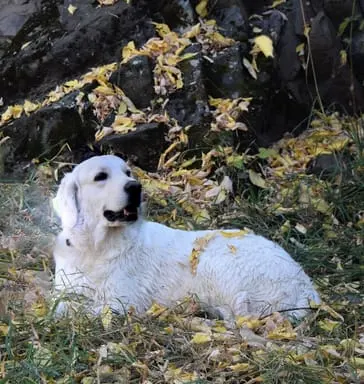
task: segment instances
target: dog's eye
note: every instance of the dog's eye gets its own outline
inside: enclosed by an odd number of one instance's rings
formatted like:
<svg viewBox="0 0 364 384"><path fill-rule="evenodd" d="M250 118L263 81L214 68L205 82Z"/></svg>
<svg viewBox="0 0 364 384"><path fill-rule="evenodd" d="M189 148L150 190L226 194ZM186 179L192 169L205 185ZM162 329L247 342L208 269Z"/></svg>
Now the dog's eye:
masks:
<svg viewBox="0 0 364 384"><path fill-rule="evenodd" d="M107 179L108 178L108 174L105 172L101 172L99 173L95 176L94 181L102 181Z"/></svg>
<svg viewBox="0 0 364 384"><path fill-rule="evenodd" d="M131 175L131 171L130 170L126 170L125 173L129 178Z"/></svg>

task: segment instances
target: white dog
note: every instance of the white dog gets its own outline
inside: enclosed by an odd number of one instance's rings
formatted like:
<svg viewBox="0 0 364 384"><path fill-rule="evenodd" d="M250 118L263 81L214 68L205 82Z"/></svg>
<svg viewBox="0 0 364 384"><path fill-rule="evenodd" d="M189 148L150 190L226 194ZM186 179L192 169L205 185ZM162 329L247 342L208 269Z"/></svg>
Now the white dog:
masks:
<svg viewBox="0 0 364 384"><path fill-rule="evenodd" d="M167 306L193 293L207 308L227 319L233 319L233 315L265 315L278 310L286 311L289 316L301 317L305 314L310 300L319 302L319 297L310 280L299 265L278 245L260 236L238 230L216 231L185 231L173 229L157 223L146 221L139 217L141 198L141 186L131 175L130 169L123 160L115 156L98 156L83 162L63 178L54 202L56 210L62 221L63 230L58 236L54 253L56 265L56 289L83 295L92 300L91 311L98 314L106 304L116 311L123 312L132 305L138 313L145 311L154 302Z"/></svg>

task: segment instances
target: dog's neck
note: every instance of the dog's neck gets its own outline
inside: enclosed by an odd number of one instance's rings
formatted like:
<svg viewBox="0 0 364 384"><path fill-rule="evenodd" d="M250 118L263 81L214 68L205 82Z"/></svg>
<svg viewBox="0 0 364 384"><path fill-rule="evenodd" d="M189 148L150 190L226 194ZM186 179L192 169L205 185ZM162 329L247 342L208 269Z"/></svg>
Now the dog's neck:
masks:
<svg viewBox="0 0 364 384"><path fill-rule="evenodd" d="M136 243L139 231L135 231L135 227L141 225L142 220L140 219L133 223L124 223L119 226L105 226L103 219L97 222L98 221L89 221L85 220L81 223L77 223L73 228L63 228L63 234L66 239L67 245L84 251L87 250L95 254L102 250L115 247L115 249L120 249L120 244L126 243L124 244Z"/></svg>

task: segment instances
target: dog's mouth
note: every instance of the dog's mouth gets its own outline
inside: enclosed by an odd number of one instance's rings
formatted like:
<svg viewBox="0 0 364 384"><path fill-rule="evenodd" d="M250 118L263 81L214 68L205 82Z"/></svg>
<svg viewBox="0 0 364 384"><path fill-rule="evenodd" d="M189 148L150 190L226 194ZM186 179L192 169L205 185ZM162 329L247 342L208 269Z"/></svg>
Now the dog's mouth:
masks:
<svg viewBox="0 0 364 384"><path fill-rule="evenodd" d="M138 218L138 207L130 205L128 206L127 206L123 209L119 211L105 210L104 212L104 216L108 221L113 222L133 222L137 220Z"/></svg>

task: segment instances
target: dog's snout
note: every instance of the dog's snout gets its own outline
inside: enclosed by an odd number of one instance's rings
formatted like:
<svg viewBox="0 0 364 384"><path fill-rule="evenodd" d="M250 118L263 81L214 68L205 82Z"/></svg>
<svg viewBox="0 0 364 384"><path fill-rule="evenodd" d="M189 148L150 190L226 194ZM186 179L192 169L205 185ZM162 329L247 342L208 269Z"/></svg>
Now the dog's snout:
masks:
<svg viewBox="0 0 364 384"><path fill-rule="evenodd" d="M129 194L140 194L141 192L141 185L139 182L135 181L131 181L127 182L124 188L125 191Z"/></svg>
<svg viewBox="0 0 364 384"><path fill-rule="evenodd" d="M141 201L141 190L142 188L140 183L136 181L128 181L124 187L125 192L128 194L129 204L137 206L139 206Z"/></svg>

